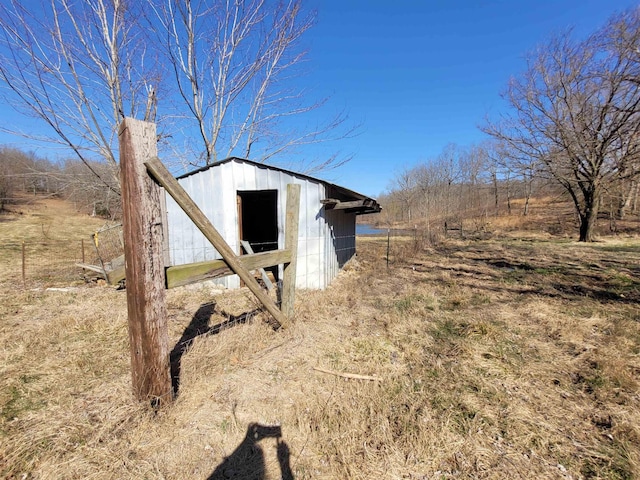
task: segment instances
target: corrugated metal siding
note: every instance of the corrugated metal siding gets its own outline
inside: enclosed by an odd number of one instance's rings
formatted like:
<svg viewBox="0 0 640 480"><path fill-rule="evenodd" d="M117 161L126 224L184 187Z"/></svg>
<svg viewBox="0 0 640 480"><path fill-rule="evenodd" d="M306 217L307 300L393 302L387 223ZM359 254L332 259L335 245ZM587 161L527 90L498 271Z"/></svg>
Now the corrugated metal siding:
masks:
<svg viewBox="0 0 640 480"><path fill-rule="evenodd" d="M337 274L340 268L355 252L355 215L337 211L325 211L319 201L326 197L324 184L276 170L262 168L239 161L231 161L180 179L181 184L234 250L239 253L237 191L249 190L278 190L278 247L284 248L284 226L286 206L286 184L292 183L301 185L298 253L297 288L321 289L326 287ZM176 265L221 258L218 254L172 199L167 195L167 209L169 236L169 254L172 264ZM235 275L216 280L228 288L237 288L240 280Z"/></svg>
<svg viewBox="0 0 640 480"><path fill-rule="evenodd" d="M356 252L355 222L356 218L356 214L348 214L339 210L325 210L326 224L328 233L326 237L326 249L328 254L326 260L327 270L325 278L328 285L344 265Z"/></svg>

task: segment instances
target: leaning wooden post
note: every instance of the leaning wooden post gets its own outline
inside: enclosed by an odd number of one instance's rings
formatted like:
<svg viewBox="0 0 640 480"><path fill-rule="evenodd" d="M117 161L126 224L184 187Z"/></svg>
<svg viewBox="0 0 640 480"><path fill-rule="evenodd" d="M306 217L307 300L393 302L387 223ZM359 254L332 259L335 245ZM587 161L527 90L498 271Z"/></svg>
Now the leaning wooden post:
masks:
<svg viewBox="0 0 640 480"><path fill-rule="evenodd" d="M291 252L291 261L284 265L284 274L282 292L282 309L283 313L287 318L292 319L294 314L295 290L297 262L298 233L299 217L300 189L300 185L292 184L287 184L287 190L285 232L285 249Z"/></svg>
<svg viewBox="0 0 640 480"><path fill-rule="evenodd" d="M123 235L125 251L126 285L133 391L138 400L150 400L155 407L172 399L172 386L170 373L166 298L164 280L162 211L160 205L161 188L148 174L143 162L157 156L156 125L126 117L120 127L119 136L123 223Z"/></svg>
<svg viewBox="0 0 640 480"><path fill-rule="evenodd" d="M224 239L175 178L170 173L157 157L148 159L145 163L147 169L156 180L164 187L166 191L176 202L220 254L228 265L241 279L264 306L280 326L287 327L287 319L277 307L275 303L262 289L252 274L243 265L241 261Z"/></svg>

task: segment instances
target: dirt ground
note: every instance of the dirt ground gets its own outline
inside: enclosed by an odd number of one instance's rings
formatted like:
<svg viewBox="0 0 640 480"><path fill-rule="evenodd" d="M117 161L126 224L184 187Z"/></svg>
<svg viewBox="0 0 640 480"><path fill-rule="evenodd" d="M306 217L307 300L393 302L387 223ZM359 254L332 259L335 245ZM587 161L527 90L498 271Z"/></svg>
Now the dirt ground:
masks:
<svg viewBox="0 0 640 480"><path fill-rule="evenodd" d="M608 238L594 244L579 244L563 238L512 233L477 240L448 239L432 246L412 238L393 238L389 267L386 261L386 239L360 238L356 257L325 291L298 291L295 322L288 330L273 332L247 290L225 291L204 284L169 291L170 337L179 370L179 391L174 403L157 411L134 401L131 390L125 293L111 287L77 283L66 289L26 288L9 280L5 258L0 263L0 477L22 479L143 479L307 479L582 478L631 479L640 477L640 238L632 236ZM65 228L75 239L86 225L86 217L66 215ZM20 219L0 222L0 239L12 235L7 225Z"/></svg>

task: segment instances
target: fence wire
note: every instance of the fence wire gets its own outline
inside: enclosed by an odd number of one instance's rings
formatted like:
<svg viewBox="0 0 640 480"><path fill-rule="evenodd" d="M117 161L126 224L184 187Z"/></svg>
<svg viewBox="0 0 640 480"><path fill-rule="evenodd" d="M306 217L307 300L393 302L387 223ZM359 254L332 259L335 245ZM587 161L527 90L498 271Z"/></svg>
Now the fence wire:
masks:
<svg viewBox="0 0 640 480"><path fill-rule="evenodd" d="M67 285L84 279L85 271L76 263L85 263L92 254L90 240L82 240L10 243L0 244L0 267L4 272L4 278L14 283L29 286L46 286Z"/></svg>
<svg viewBox="0 0 640 480"><path fill-rule="evenodd" d="M65 285L97 276L96 274L79 267L77 263L84 263L111 270L113 261L123 255L122 224L112 224L104 227L85 239L66 241L49 241L0 244L0 272L5 280L29 286L48 286ZM339 259L354 252L355 238L360 237L375 237L388 239L387 254L392 260L403 254L410 245L424 245L432 241L427 232L421 229L379 229L374 233L339 236L331 238L334 252ZM320 254L319 250L301 248L299 252L298 262L303 262L305 256L317 258ZM192 249L201 252L202 259L217 256L213 246ZM273 242L258 242L251 245L258 247L265 246L269 249L278 246ZM306 241L318 241L317 237L310 237Z"/></svg>
<svg viewBox="0 0 640 480"><path fill-rule="evenodd" d="M45 241L32 241L16 242L0 244L0 272L3 280L27 287L65 286L80 281L94 279L103 275L83 268L77 264L87 264L99 268L111 270L113 261L123 255L122 224L111 224L103 227L93 234L82 239L58 241L49 240Z"/></svg>
<svg viewBox="0 0 640 480"><path fill-rule="evenodd" d="M124 253L123 231L121 222L115 224L105 225L91 236L97 257L95 263L108 271L115 269L121 264L118 260ZM117 265L112 264L115 262Z"/></svg>

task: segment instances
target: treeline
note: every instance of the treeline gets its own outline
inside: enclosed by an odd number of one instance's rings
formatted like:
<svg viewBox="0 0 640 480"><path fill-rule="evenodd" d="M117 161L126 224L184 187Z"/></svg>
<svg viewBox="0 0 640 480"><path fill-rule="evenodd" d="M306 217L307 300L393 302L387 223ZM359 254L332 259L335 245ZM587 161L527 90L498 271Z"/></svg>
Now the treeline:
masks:
<svg viewBox="0 0 640 480"><path fill-rule="evenodd" d="M0 211L6 210L9 206L25 200L26 196L49 196L63 198L73 203L78 211L109 218L116 218L120 216L121 210L117 178L117 171L104 163L90 161L88 165L78 160L70 160L55 162L39 156L32 152L25 152L16 148L0 147Z"/></svg>
<svg viewBox="0 0 640 480"><path fill-rule="evenodd" d="M504 198L509 213L511 198L516 195L525 199L522 214L526 213L535 186L550 186L561 192L573 206L579 226L579 241L593 241L596 222L606 210L610 218L622 219L629 213L637 213L640 175L640 6L611 17L604 26L582 40L575 39L570 32L554 37L527 55L527 69L510 80L502 96L509 108L496 118L487 120L481 128L492 140L483 146L466 148L448 147L436 158L396 175L388 200L390 220L413 221L417 214L429 219L435 216L471 216L499 214L500 198Z"/></svg>
<svg viewBox="0 0 640 480"><path fill-rule="evenodd" d="M527 216L530 212L532 198L551 196L558 200L566 199L567 205L572 203L566 191L532 162L528 164L513 161L499 144L488 141L481 145L461 146L454 144L447 145L440 154L395 174L387 192L378 198L384 209L380 214L367 218L381 225L417 225L423 228L441 228L446 223L453 228L464 221L472 228L483 229L492 216L517 215ZM622 178L617 182L611 182L601 196L601 215L619 220L631 215L639 215L640 185L636 179Z"/></svg>

